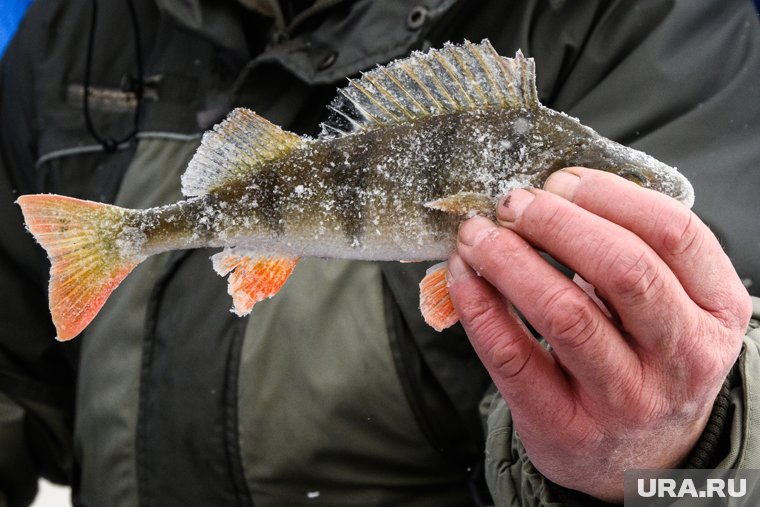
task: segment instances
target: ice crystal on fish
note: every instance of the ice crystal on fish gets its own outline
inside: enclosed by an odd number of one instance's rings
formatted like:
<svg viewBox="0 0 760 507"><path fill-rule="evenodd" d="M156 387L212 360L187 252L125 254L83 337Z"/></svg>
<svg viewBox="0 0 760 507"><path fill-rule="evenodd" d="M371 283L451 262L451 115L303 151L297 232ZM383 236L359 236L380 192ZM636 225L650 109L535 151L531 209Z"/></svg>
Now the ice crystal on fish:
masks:
<svg viewBox="0 0 760 507"><path fill-rule="evenodd" d="M582 165L613 172L692 204L693 192L687 181L673 169L644 154L605 139L575 119L542 106L537 99L534 63L518 52L512 60L499 56L487 41L477 45L468 42L422 53L370 70L338 91L318 139L306 138L284 131L247 109L237 109L205 135L182 180L183 201L149 210L128 210L56 196L25 196L19 199L30 229L51 256L51 312L62 339L76 335L94 316L112 289L145 257L170 250L222 246L223 252L214 256L214 268L228 277L235 313L246 314L255 302L276 293L302 255L375 260L437 260L447 258L455 245L456 231L462 220L475 214L492 215L498 197L517 187L541 186L551 173L565 166ZM421 295L424 315L437 330L454 323L441 269L436 269L422 285L434 293ZM68 301L82 301L82 307L69 311Z"/></svg>

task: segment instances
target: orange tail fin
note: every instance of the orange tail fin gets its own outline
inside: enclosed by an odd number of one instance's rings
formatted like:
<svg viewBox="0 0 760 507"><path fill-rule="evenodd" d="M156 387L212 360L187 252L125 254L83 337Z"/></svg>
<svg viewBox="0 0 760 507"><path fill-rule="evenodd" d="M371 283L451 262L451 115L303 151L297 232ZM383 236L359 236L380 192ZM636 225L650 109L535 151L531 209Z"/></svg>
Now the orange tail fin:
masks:
<svg viewBox="0 0 760 507"><path fill-rule="evenodd" d="M455 324L459 319L452 302L449 293L446 278L446 274L448 270L447 262L442 262L432 266L427 270L426 275L420 283L420 310L427 324L434 328L437 331L441 331Z"/></svg>
<svg viewBox="0 0 760 507"><path fill-rule="evenodd" d="M51 264L49 288L49 302L52 319L58 333L57 339L61 341L68 340L79 334L97 314L111 293L142 259L122 238L125 225L125 218L130 211L119 207L50 194L22 195L17 201L22 210L27 228L47 252Z"/></svg>

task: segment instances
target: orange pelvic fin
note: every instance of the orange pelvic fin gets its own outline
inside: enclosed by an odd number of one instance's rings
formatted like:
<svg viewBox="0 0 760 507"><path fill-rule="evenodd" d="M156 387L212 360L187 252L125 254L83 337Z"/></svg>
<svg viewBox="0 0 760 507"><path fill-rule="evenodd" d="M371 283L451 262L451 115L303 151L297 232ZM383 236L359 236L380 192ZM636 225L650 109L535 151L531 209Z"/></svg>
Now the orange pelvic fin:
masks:
<svg viewBox="0 0 760 507"><path fill-rule="evenodd" d="M459 320L449 295L446 277L448 269L447 262L442 262L431 267L427 270L426 275L420 283L420 310L427 324L434 328L437 331L441 331L453 325Z"/></svg>
<svg viewBox="0 0 760 507"><path fill-rule="evenodd" d="M236 249L226 249L212 256L212 260L215 271L221 276L229 274L228 285L228 293L233 297L233 310L239 317L249 314L256 303L264 299L273 297L281 288L288 279L300 257L268 256L258 255Z"/></svg>
<svg viewBox="0 0 760 507"><path fill-rule="evenodd" d="M49 288L49 302L52 319L57 331L57 339L61 341L69 340L79 334L97 314L111 293L142 259L139 255L119 246L119 236L124 224L124 218L130 211L114 206L50 194L22 195L16 202L21 206L27 228L47 252L51 264Z"/></svg>

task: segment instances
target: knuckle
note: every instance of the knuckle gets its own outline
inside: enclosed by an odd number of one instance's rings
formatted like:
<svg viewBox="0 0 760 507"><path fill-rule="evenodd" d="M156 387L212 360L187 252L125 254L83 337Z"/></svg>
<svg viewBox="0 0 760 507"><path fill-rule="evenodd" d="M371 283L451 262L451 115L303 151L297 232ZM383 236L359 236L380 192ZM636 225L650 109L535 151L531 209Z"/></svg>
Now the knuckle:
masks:
<svg viewBox="0 0 760 507"><path fill-rule="evenodd" d="M692 352L694 358L691 362L692 366L689 370L691 385L695 387L699 387L703 384L711 385L716 381L722 381L725 376L730 365L728 351L721 351L717 353L719 351L703 351L697 355Z"/></svg>
<svg viewBox="0 0 760 507"><path fill-rule="evenodd" d="M481 296L476 296L468 299L461 307L460 316L463 324L467 330L469 335L476 337L476 341L481 344L486 348L492 343L500 341L501 337L507 333L506 326L506 319L508 316L502 313L506 311L504 307L495 300Z"/></svg>
<svg viewBox="0 0 760 507"><path fill-rule="evenodd" d="M599 322L587 301L572 288L565 288L554 291L546 297L545 307L547 311L548 330L551 336L566 345L572 348L582 347L588 340L596 334Z"/></svg>
<svg viewBox="0 0 760 507"><path fill-rule="evenodd" d="M485 271L490 271L497 273L504 271L508 267L512 253L518 248L518 244L513 236L506 233L507 231L501 228L494 228L480 241L472 248L476 253L472 264L476 269L479 274Z"/></svg>
<svg viewBox="0 0 760 507"><path fill-rule="evenodd" d="M657 229L661 231L660 244L663 251L667 254L673 256L679 256L691 251L692 252L699 249L704 239L704 233L700 227L696 219L696 215L684 207L680 206L670 206L661 213Z"/></svg>
<svg viewBox="0 0 760 507"><path fill-rule="evenodd" d="M712 304L708 303L702 305L702 308L708 312L718 323L723 329L732 332L732 335L737 336L740 340L746 332L753 313L753 305L751 297L741 282L737 278L734 283L728 284L723 288L717 292L713 298Z"/></svg>
<svg viewBox="0 0 760 507"><path fill-rule="evenodd" d="M503 308L491 302L483 300L474 300L467 304L469 308L466 319L463 315L463 323L474 344L485 363L493 370L498 372L501 379L509 379L519 374L527 363L532 353L532 348L521 347L521 338L510 331L506 322Z"/></svg>
<svg viewBox="0 0 760 507"><path fill-rule="evenodd" d="M560 199L554 199L541 193L534 202L544 204L541 206L532 206L535 212L525 216L529 222L526 233L530 236L533 230L540 228L545 236L550 237L564 237L566 229L572 222L571 210L566 207Z"/></svg>
<svg viewBox="0 0 760 507"><path fill-rule="evenodd" d="M716 330L713 322L703 315L688 337L680 341L676 356L671 359L672 363L688 364L690 366L687 370L691 384L698 386L704 383L721 382L739 354L742 344L743 333L727 333ZM727 340L719 339L720 335L726 336Z"/></svg>
<svg viewBox="0 0 760 507"><path fill-rule="evenodd" d="M632 254L626 251L615 258L609 273L609 284L616 293L635 300L648 301L657 298L663 289L663 281L659 274L652 255L647 251Z"/></svg>
<svg viewBox="0 0 760 507"><path fill-rule="evenodd" d="M741 297L737 298L736 309L735 313L739 328L744 332L748 327L753 314L753 304L751 298L745 289L740 292Z"/></svg>
<svg viewBox="0 0 760 507"><path fill-rule="evenodd" d="M714 312L714 314L726 328L741 331L742 337L746 330L752 317L753 309L752 301L745 289L742 287L737 289L736 293L728 296L725 298L727 302L724 307Z"/></svg>
<svg viewBox="0 0 760 507"><path fill-rule="evenodd" d="M460 305L461 318L464 324L474 331L480 333L487 331L490 326L496 311L496 307L495 302L480 295L475 295L465 299Z"/></svg>
<svg viewBox="0 0 760 507"><path fill-rule="evenodd" d="M529 347L526 351L514 344L511 346L500 344L496 344L487 351L487 357L492 368L500 373L500 378L504 380L511 379L518 376L523 370L530 359L533 349Z"/></svg>

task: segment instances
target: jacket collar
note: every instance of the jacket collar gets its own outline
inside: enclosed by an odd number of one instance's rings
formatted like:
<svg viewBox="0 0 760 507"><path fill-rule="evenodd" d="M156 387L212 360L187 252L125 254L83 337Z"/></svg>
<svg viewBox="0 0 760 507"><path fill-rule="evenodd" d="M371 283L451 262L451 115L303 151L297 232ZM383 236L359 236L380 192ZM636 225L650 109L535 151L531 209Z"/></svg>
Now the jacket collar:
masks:
<svg viewBox="0 0 760 507"><path fill-rule="evenodd" d="M155 0L158 6L183 27L201 35L219 47L232 52L241 61L246 62L237 83L242 84L248 72L262 63L278 63L305 82L312 84L334 83L378 63L384 63L423 47L425 30L451 8L458 0L421 0L415 3L404 0L319 0L284 26L284 36L272 41L266 51L250 60L243 30L236 9L234 0L218 1L190 0ZM279 6L278 0L258 0L263 4L269 4L272 15ZM318 30L302 30L306 25L318 26ZM350 4L349 9L336 9L346 4Z"/></svg>
<svg viewBox="0 0 760 507"><path fill-rule="evenodd" d="M251 58L240 18L240 9L247 8L231 0L220 1L188 0L156 0L159 7L185 29L196 33L227 53L229 61L235 61L233 73L236 77L231 88L223 94L207 92L202 109L197 112L197 124L204 129L218 121L233 107L248 104L247 91L256 89L256 80L267 79L268 65L275 64L309 85L337 85L347 77L408 54L411 50L425 48L425 36L431 27L455 5L458 0L418 0L419 3L406 0L321 0L292 19L285 28L284 36L272 40L263 52Z"/></svg>
<svg viewBox="0 0 760 507"><path fill-rule="evenodd" d="M231 0L217 1L187 0L155 0L157 6L180 26L207 39L217 46L242 56L247 54L246 40L243 31Z"/></svg>

